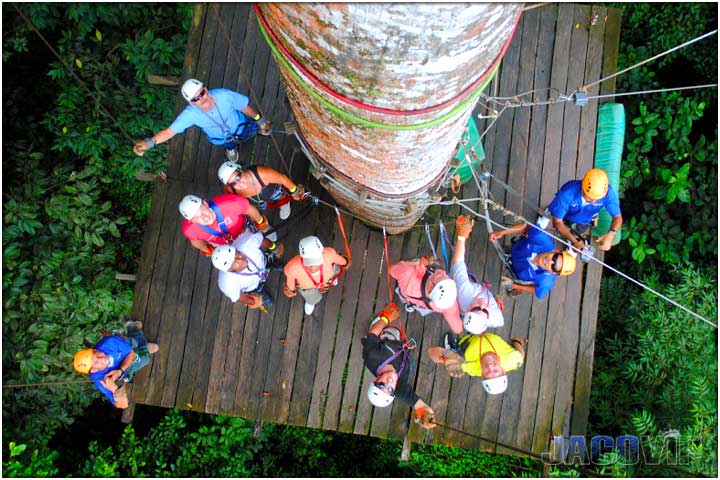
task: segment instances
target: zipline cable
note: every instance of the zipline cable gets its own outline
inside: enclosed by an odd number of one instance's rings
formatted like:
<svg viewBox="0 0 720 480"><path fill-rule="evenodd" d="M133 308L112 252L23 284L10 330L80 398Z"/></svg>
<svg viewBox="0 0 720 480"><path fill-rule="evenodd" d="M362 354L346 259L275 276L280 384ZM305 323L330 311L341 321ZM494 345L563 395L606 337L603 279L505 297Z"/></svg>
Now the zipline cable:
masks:
<svg viewBox="0 0 720 480"><path fill-rule="evenodd" d="M625 92L601 95L592 96L588 96L587 99L596 99L616 97L626 96L647 94L652 93L661 93L694 89L711 88L718 88L717 84L706 84L704 85L700 85L683 87L665 88L650 90L637 91Z"/></svg>
<svg viewBox="0 0 720 480"><path fill-rule="evenodd" d="M58 53L18 7L16 4L11 4L27 24L38 36L45 44L62 64L75 78L85 89L96 102L97 104L110 118L131 143L134 145L135 141L118 121L102 104L99 99L90 89L85 83L65 62Z"/></svg>
<svg viewBox="0 0 720 480"><path fill-rule="evenodd" d="M82 380L76 380L62 381L52 382L36 383L14 384L3 384L2 387L3 389L10 388L19 388L38 387L75 384L85 384L90 385L94 382L88 379L84 379Z"/></svg>

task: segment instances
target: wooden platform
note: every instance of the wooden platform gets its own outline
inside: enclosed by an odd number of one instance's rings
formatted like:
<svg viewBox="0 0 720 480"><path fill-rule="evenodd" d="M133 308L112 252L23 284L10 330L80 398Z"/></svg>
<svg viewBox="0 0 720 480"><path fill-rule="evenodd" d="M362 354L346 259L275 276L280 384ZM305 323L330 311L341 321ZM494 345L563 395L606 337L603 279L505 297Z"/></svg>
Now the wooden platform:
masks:
<svg viewBox="0 0 720 480"><path fill-rule="evenodd" d="M302 298L287 299L282 293L280 273L271 274L268 286L277 303L267 315L229 302L217 288L217 270L183 238L177 204L188 193L211 197L222 192L215 172L225 156L194 129L172 140L167 166L168 182L157 181L146 228L134 302L134 316L145 323L147 336L161 345L151 365L137 375L131 399L141 404L172 407L373 436L433 443L494 450L494 445L440 427L427 433L409 421L410 408L397 401L388 409L373 409L363 395L372 376L362 366L360 338L366 333L372 314L388 300L381 233L345 215L355 265L338 286L328 293L312 317L304 317ZM546 451L549 434L585 433L588 411L596 318L601 270L594 264L570 277L559 279L549 298L541 301L527 296L506 300L505 325L498 333L504 338L515 336L529 338L525 367L509 375L509 388L502 396L486 396L477 378L450 379L445 371L420 354L414 381L418 394L432 404L440 422L478 435L537 452ZM547 99L549 86L565 93L615 70L620 20L617 10L561 3L527 11L490 91L502 97L535 89L537 101ZM506 110L485 138L486 164L495 176L523 192L529 201L546 206L562 182L581 176L592 165L598 104L592 101L582 109L570 103ZM252 92L251 101L279 128L293 118L275 65L249 4L199 4L188 43L184 75L206 80L208 85ZM318 194L323 190L308 173L308 164L292 136L274 134L242 147L241 156L286 172ZM313 233L342 252L342 239L330 208L293 205L293 214L279 233L290 256L296 254L298 239ZM469 244L469 268L498 289L502 266L493 250L487 246L484 224L478 223ZM446 325L440 316L402 315L409 334L419 342L418 354L440 343ZM390 237L390 255L392 262L430 253L422 228L415 228L405 235ZM493 184L493 195L513 210L532 217L530 206ZM429 210L428 224L442 216L451 233L459 207ZM461 194L466 198L476 197L476 187L467 184ZM280 222L274 211L270 223ZM602 91L614 91L611 82ZM178 95L178 110L185 103Z"/></svg>

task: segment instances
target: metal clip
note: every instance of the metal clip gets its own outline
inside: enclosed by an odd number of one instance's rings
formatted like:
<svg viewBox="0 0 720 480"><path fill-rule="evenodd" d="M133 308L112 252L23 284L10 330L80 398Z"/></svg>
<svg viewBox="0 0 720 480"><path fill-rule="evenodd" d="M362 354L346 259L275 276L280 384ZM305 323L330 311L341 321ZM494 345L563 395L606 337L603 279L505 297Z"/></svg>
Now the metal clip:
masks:
<svg viewBox="0 0 720 480"><path fill-rule="evenodd" d="M575 105L582 107L588 103L588 96L586 92L576 92L573 96Z"/></svg>
<svg viewBox="0 0 720 480"><path fill-rule="evenodd" d="M406 350L412 350L416 348L417 344L417 343L414 338L410 338L403 346Z"/></svg>

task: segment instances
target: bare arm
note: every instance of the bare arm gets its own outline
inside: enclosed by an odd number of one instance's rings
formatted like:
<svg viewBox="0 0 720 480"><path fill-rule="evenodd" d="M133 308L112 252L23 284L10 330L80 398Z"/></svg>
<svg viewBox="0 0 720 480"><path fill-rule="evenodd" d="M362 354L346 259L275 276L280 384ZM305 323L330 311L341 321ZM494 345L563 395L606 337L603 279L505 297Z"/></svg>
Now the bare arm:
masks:
<svg viewBox="0 0 720 480"><path fill-rule="evenodd" d="M535 286L533 285L523 285L515 283L513 283L512 287L512 291L513 290L519 291L525 293L535 294Z"/></svg>
<svg viewBox="0 0 720 480"><path fill-rule="evenodd" d="M158 132L151 137L151 141L156 145L163 143L173 138L176 134L172 129L167 128ZM136 154L140 156L144 156L144 153L152 147L146 143L144 139L135 143L133 149Z"/></svg>
<svg viewBox="0 0 720 480"><path fill-rule="evenodd" d="M211 244L206 241L202 240L191 240L191 245L201 251L203 254L208 256L212 254L214 248Z"/></svg>
<svg viewBox="0 0 720 480"><path fill-rule="evenodd" d="M252 220L258 228L263 233L268 231L270 227L267 218L262 215L256 207L252 205L248 205L246 213Z"/></svg>
<svg viewBox="0 0 720 480"><path fill-rule="evenodd" d="M509 234L523 234L527 232L530 227L528 223L519 223L514 225L509 228L498 231L489 233L489 239L492 241L496 241Z"/></svg>
<svg viewBox="0 0 720 480"><path fill-rule="evenodd" d="M583 241L572 234L572 233L568 227L563 221L563 220L553 216L552 219L553 225L556 231L565 238L569 240L574 247L580 250L582 250L585 246Z"/></svg>
<svg viewBox="0 0 720 480"><path fill-rule="evenodd" d="M264 166L258 166L257 171L260 176L266 184L275 183L283 185L287 190L291 191L296 188L296 184L285 175L272 168Z"/></svg>
<svg viewBox="0 0 720 480"><path fill-rule="evenodd" d="M598 238L596 242L601 250L606 251L611 250L612 242L623 223L622 214L612 218L610 229L606 234Z"/></svg>

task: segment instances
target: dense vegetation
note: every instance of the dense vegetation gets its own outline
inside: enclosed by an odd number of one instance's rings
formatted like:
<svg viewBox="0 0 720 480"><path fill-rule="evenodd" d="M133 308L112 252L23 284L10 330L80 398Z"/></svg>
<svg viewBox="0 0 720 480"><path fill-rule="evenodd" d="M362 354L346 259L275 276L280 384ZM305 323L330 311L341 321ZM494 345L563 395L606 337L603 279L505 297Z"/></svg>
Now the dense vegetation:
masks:
<svg viewBox="0 0 720 480"><path fill-rule="evenodd" d="M75 349L98 338L97 327L115 328L129 317L133 288L114 279L115 272L136 272L143 228L150 201L150 185L132 180L136 171L155 171L163 166L166 144L143 158L132 154L130 140L164 127L172 114L176 91L147 85L146 74L180 75L192 7L185 4L3 4L3 135L3 384L77 380L69 363ZM542 468L535 461L437 446L414 446L411 461L398 464L400 445L396 442L267 424L256 439L246 420L138 407L134 424L122 429L117 414L83 381L53 387L3 389L3 474L14 476L539 476ZM610 263L638 277L707 318L717 321L717 90L706 90L623 98L628 119L623 174L624 241L606 257ZM717 330L610 275L603 284L596 348L590 434L643 434L652 450L650 461L663 463L678 451L686 471L717 476ZM620 60L621 68L717 27L715 4L620 4L624 17ZM619 77L617 92L716 82L718 45L714 37ZM612 452L604 457L615 475L678 475L677 471L649 465L627 466ZM15 5L23 11L82 82L78 81L53 55L16 12Z"/></svg>

